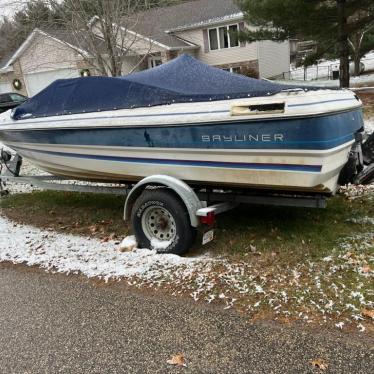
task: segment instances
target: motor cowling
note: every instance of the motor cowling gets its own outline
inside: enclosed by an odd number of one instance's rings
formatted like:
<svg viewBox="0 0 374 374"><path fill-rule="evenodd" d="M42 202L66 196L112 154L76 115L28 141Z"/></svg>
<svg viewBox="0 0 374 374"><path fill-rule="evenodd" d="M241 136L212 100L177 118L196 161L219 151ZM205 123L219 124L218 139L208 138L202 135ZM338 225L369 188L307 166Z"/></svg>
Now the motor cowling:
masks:
<svg viewBox="0 0 374 374"><path fill-rule="evenodd" d="M339 176L338 184L342 185L350 183L357 184L368 184L374 181L374 132L363 142L363 133L357 132L355 138L355 142L351 149L348 160L341 172Z"/></svg>
<svg viewBox="0 0 374 374"><path fill-rule="evenodd" d="M343 168L340 173L338 182L341 186L349 183L353 183L357 175L363 171L364 167L363 155L362 151L363 133L358 131L355 135L355 143L353 144L349 154L348 160Z"/></svg>
<svg viewBox="0 0 374 374"><path fill-rule="evenodd" d="M366 140L362 145L362 149L363 159L365 165L369 165L374 163L374 131Z"/></svg>

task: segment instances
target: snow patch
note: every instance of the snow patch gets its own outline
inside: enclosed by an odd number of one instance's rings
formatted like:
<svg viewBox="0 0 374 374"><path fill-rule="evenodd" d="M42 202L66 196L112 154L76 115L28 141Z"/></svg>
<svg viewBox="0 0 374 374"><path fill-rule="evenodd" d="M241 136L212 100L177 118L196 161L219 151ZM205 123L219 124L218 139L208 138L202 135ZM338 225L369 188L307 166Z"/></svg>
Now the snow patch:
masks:
<svg viewBox="0 0 374 374"><path fill-rule="evenodd" d="M364 122L365 127L365 131L369 134L373 133L374 131L374 118L368 118L370 119L366 119Z"/></svg>
<svg viewBox="0 0 374 374"><path fill-rule="evenodd" d="M362 217L358 218L351 218L346 221L354 223L356 224L365 225L369 224L370 225L374 225L374 218L370 217Z"/></svg>
<svg viewBox="0 0 374 374"><path fill-rule="evenodd" d="M312 65L304 69L304 67L296 67L292 65L290 71L289 75L291 80L300 80L313 81L320 86L320 81L316 79L325 79L325 80L331 76L332 71L339 70L340 63L338 59L334 60L321 60L319 64ZM374 69L374 51L371 51L364 56L361 60L365 67L364 74L358 77L351 77L351 82L357 84L357 83L374 82L374 74L366 74ZM353 64L350 65L350 71L353 67ZM331 83L335 81L330 81Z"/></svg>
<svg viewBox="0 0 374 374"><path fill-rule="evenodd" d="M137 242L135 236L128 236L124 238L119 247L119 250L122 251L131 251L137 247Z"/></svg>
<svg viewBox="0 0 374 374"><path fill-rule="evenodd" d="M154 250L136 248L128 252L120 252L123 241L119 247L114 241L102 242L96 239L52 232L47 230L42 230L29 226L16 224L0 216L0 262L7 261L14 263L23 263L30 266L36 265L49 270L64 273L81 273L89 277L99 277L105 279L115 279L136 277L146 280L157 279L166 272L171 272L182 266L187 272L191 272L196 264L211 261L208 257L187 258L169 254L159 254ZM133 237L129 237L124 240L126 245L134 243Z"/></svg>
<svg viewBox="0 0 374 374"><path fill-rule="evenodd" d="M156 238L152 238L151 243L151 248L155 250L165 250L172 242L172 240L168 241L163 241L159 240Z"/></svg>

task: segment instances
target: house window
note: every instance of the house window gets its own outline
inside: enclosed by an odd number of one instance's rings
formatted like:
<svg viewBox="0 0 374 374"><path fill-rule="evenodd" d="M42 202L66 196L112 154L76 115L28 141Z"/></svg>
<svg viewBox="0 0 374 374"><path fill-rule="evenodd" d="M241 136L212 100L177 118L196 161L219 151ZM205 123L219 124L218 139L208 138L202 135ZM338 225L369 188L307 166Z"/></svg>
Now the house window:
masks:
<svg viewBox="0 0 374 374"><path fill-rule="evenodd" d="M210 29L209 32L210 50L215 50L219 49L217 34L217 29Z"/></svg>
<svg viewBox="0 0 374 374"><path fill-rule="evenodd" d="M241 68L239 67L229 67L225 68L222 68L222 70L233 73L237 74L241 74Z"/></svg>
<svg viewBox="0 0 374 374"><path fill-rule="evenodd" d="M149 68L153 68L158 66L162 64L162 61L161 57L157 56L151 56L153 57L149 57L148 62L148 64Z"/></svg>
<svg viewBox="0 0 374 374"><path fill-rule="evenodd" d="M237 36L238 30L238 25L237 24L215 28L209 29L209 42L210 50L224 49L227 48L238 47L239 45L238 34Z"/></svg>

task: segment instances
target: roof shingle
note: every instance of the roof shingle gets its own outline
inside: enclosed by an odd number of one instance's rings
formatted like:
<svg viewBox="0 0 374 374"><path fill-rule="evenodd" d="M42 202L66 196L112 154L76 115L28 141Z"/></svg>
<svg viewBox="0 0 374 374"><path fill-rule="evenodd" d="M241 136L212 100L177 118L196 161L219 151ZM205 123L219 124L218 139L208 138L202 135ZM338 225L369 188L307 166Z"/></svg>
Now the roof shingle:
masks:
<svg viewBox="0 0 374 374"><path fill-rule="evenodd" d="M165 45L169 47L183 47L192 44L189 44L177 37L167 32L180 29L198 27L206 23L228 18L233 15L238 14L241 12L233 0L196 0L166 7L156 8L138 14L136 25L134 30L140 34Z"/></svg>

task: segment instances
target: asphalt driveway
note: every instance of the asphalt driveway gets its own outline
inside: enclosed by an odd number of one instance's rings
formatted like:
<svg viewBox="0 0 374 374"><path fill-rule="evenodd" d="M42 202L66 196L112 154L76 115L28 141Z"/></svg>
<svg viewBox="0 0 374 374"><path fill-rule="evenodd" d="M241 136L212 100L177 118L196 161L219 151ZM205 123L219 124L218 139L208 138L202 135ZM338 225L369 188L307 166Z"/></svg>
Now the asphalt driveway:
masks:
<svg viewBox="0 0 374 374"><path fill-rule="evenodd" d="M45 373L185 373L313 373L321 371L312 367L310 360L321 358L329 365L325 373L374 373L374 341L366 335L352 335L323 329L319 331L307 330L300 327L288 327L265 323L251 324L236 313L223 311L219 308L201 306L181 299L134 292L121 283L109 286L80 277L46 273L40 270L0 263L0 373L8 374ZM182 351L187 358L188 368L172 367L166 362L171 355Z"/></svg>

